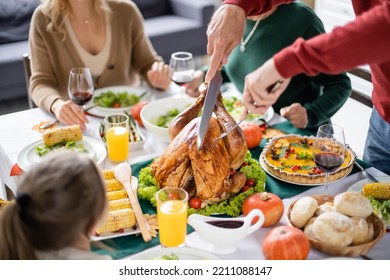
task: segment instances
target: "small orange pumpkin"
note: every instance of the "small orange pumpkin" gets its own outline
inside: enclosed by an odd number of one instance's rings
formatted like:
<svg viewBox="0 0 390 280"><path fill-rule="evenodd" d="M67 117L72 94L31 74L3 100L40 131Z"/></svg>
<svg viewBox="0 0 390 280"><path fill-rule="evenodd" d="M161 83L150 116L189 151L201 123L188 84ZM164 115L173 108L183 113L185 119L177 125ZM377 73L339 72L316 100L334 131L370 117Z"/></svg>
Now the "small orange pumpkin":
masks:
<svg viewBox="0 0 390 280"><path fill-rule="evenodd" d="M246 141L248 149L251 149L256 147L261 143L262 137L262 131L260 127L254 123L252 122L247 121L243 121L240 125L240 127L244 133L244 137Z"/></svg>
<svg viewBox="0 0 390 280"><path fill-rule="evenodd" d="M264 239L262 248L264 257L268 260L303 260L307 258L309 254L310 250L310 244L308 239L304 233L300 230L296 228L288 226L280 226L271 230Z"/></svg>

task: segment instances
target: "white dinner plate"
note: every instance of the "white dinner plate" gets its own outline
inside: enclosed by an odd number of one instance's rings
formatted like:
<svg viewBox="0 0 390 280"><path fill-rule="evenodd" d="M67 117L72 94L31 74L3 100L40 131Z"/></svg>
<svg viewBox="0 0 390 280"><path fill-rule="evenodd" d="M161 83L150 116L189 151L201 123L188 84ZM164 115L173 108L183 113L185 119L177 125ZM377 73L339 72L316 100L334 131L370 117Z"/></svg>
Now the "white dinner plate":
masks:
<svg viewBox="0 0 390 280"><path fill-rule="evenodd" d="M128 259L137 260L160 260L165 256L169 256L173 254L180 260L220 260L222 259L218 256L209 252L195 248L185 247L179 247L175 248L153 248L134 255Z"/></svg>
<svg viewBox="0 0 390 280"><path fill-rule="evenodd" d="M361 192L362 188L363 188L364 184L371 182L371 180L367 179L363 179L353 184L350 188L349 186L348 191L350 191ZM390 176L373 176L380 182L390 182ZM388 224L384 221L383 221L388 229L390 229L390 224Z"/></svg>
<svg viewBox="0 0 390 280"><path fill-rule="evenodd" d="M43 159L36 152L36 147L44 145L42 140L38 140L29 144L20 151L17 156L17 163L23 171L28 171L34 164L38 163ZM87 151L87 154L92 158L99 164L105 159L107 152L104 144L97 140L91 137L83 136L83 139L78 143L82 143Z"/></svg>
<svg viewBox="0 0 390 280"><path fill-rule="evenodd" d="M110 86L112 87L107 87L94 90L94 94L92 99L84 108L88 108L94 105L93 100L98 96L108 91L111 91L115 93L124 92L124 91L128 93L129 95L134 94L138 96L147 91L150 91L150 89L146 87L140 87L120 86ZM105 117L109 115L126 112L129 113L132 106L117 108L107 108L98 106L88 110L89 114L100 117ZM142 100L147 100L149 96L147 96Z"/></svg>
<svg viewBox="0 0 390 280"><path fill-rule="evenodd" d="M299 183L283 179L276 176L268 171L264 162L261 155L260 156L259 161L261 166L266 173L272 177L284 182L296 185L305 186L320 186L325 184L323 183L316 183L318 184L312 183ZM330 184L339 181L348 176L352 169L351 169L349 173L342 177L334 181L327 183Z"/></svg>

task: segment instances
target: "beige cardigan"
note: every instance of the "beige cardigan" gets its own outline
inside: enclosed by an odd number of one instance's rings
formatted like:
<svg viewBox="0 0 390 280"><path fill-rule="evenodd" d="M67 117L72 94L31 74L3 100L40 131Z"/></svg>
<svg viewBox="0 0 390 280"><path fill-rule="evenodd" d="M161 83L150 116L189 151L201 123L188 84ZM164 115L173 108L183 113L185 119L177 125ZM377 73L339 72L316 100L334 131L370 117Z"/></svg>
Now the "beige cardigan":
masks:
<svg viewBox="0 0 390 280"><path fill-rule="evenodd" d="M49 22L49 18L42 12L42 4L35 11L32 18L29 37L29 41L31 52L31 62L32 76L31 76L29 93L32 99L37 106L49 112L54 101L60 98L67 100L69 99L67 87L70 68L84 66L82 61L73 44L68 35L64 42L58 33L47 32L46 27ZM129 1L113 0L115 1L108 1L113 13L111 18L112 40L109 59L106 67L102 74L95 79L95 88L100 88L115 85L131 85L137 82L140 73L146 81L146 74L156 60L160 60L144 32L143 19L139 10L133 2Z"/></svg>

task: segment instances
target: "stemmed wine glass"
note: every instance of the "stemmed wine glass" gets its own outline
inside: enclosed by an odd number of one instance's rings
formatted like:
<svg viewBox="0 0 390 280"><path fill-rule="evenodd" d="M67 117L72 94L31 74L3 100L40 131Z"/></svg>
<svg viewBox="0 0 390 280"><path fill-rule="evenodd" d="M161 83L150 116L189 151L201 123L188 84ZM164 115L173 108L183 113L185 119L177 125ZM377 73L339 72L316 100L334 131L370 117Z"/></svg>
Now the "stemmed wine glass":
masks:
<svg viewBox="0 0 390 280"><path fill-rule="evenodd" d="M343 128L337 125L331 124L326 124L320 126L317 133L316 138L313 145L313 152L314 160L317 165L317 167L325 173L325 194L327 194L328 186L328 181L329 173L336 171L340 167L344 161L346 148L345 145L345 139L344 132Z"/></svg>
<svg viewBox="0 0 390 280"><path fill-rule="evenodd" d="M89 68L83 67L77 67L70 70L69 80L68 85L68 91L70 99L76 104L84 108L84 105L88 103L92 98L94 92L94 88L92 76Z"/></svg>
<svg viewBox="0 0 390 280"><path fill-rule="evenodd" d="M186 90L184 86L192 81L195 70L195 65L192 53L187 52L179 51L181 52L176 52L171 55L170 63L170 67L172 72L172 80L181 87L181 93L185 93Z"/></svg>

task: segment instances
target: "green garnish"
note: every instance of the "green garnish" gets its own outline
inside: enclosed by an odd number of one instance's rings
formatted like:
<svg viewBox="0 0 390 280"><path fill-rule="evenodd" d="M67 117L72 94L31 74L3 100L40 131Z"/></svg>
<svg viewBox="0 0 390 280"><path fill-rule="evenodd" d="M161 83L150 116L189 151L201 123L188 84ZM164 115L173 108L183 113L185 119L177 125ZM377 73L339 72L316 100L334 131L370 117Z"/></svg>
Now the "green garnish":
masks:
<svg viewBox="0 0 390 280"><path fill-rule="evenodd" d="M95 97L93 101L95 105L102 107L108 108L127 107L134 105L139 102L140 98L135 94L134 93L130 94L126 91L115 93L112 91L107 91Z"/></svg>
<svg viewBox="0 0 390 280"><path fill-rule="evenodd" d="M58 143L53 146L49 147L45 146L37 146L35 149L36 153L41 157L51 151L61 149L66 149L77 152L87 152L87 151L82 143L78 143L74 141L64 141Z"/></svg>

